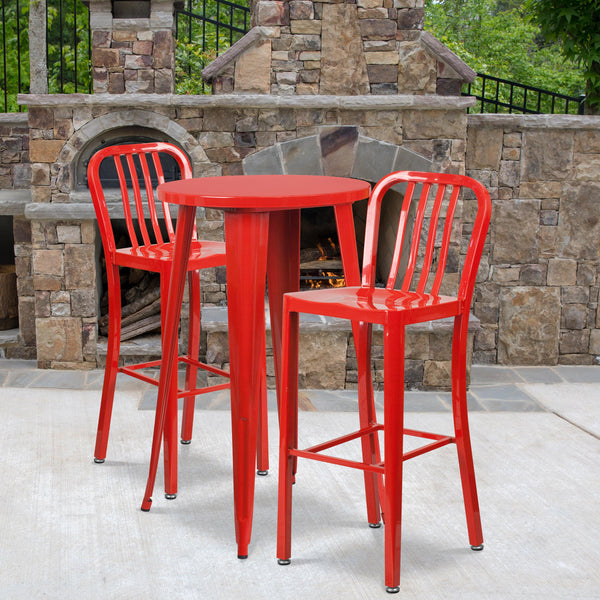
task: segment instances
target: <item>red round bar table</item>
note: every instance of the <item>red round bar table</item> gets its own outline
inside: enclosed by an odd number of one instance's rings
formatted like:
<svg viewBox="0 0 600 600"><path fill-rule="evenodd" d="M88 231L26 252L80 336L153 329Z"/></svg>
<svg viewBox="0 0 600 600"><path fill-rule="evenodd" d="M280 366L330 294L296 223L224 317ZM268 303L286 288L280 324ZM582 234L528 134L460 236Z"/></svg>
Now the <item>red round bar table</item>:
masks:
<svg viewBox="0 0 600 600"><path fill-rule="evenodd" d="M300 237L300 208L330 206L334 208L345 278L348 285L360 285L360 278L352 210L352 203L369 197L370 184L350 178L304 175L244 175L189 179L166 183L158 187L159 199L179 206L173 264L166 313L162 361L149 478L141 510L149 510L158 461L170 386L176 365L178 329L196 207L224 209L226 254L229 343L230 352L234 511L238 557L246 559L251 535L254 497L255 468L262 361L264 350L264 294L267 281L276 379L279 391L283 293L299 289Z"/></svg>

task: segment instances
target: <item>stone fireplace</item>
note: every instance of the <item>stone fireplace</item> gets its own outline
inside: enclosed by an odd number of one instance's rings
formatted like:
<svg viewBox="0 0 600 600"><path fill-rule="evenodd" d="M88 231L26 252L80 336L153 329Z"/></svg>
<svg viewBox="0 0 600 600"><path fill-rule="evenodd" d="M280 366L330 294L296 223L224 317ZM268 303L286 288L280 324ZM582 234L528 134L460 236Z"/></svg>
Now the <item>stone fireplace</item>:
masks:
<svg viewBox="0 0 600 600"><path fill-rule="evenodd" d="M141 139L166 140L178 145L190 156L195 176L260 173L318 173L356 177L375 183L382 175L399 168L465 172L467 109L474 101L460 96L461 85L476 74L423 29L423 0L357 0L345 2L293 1L253 1L251 31L205 69L201 76L214 87L212 96L173 95L173 2L152 0L147 17L117 18L107 0L90 0L93 48L94 94L51 95L35 94L20 97L28 109L31 197L23 204L22 235L15 239L22 346L44 368L94 368L103 361L97 330L99 311L98 263L101 250L91 199L85 185L85 165L94 150L103 145ZM417 387L443 387L449 383L449 328L437 331L415 330L408 353L413 385ZM223 306L227 295L223 268L203 273L203 299L208 305ZM333 345L348 348L348 362L335 386L353 387L349 332L330 328L320 333L320 341L307 341L316 349L328 335ZM219 210L198 210L198 235L211 239L223 239L223 218ZM205 351L216 363L226 364L225 325L208 325ZM469 228L469 201L464 203L463 226ZM335 385L316 376L307 383ZM110 215L120 218L116 202ZM459 261L460 241L455 247Z"/></svg>

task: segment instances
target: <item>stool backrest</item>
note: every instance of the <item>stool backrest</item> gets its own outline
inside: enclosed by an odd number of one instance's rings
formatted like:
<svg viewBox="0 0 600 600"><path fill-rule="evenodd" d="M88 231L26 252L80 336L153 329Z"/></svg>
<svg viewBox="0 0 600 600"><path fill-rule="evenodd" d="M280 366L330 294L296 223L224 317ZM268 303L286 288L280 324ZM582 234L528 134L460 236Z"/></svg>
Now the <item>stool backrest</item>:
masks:
<svg viewBox="0 0 600 600"><path fill-rule="evenodd" d="M155 186L165 182L163 166L160 155L168 155L174 158L179 168L181 178L192 178L192 169L187 155L175 145L164 142L153 142L111 146L102 149L93 155L88 164L88 182L98 221L100 231L106 253L112 254L116 250L114 235L100 172L101 163L105 160L112 160L118 179L125 223L130 246L134 248L174 240L174 230L169 205L163 201L161 205L167 240L161 231Z"/></svg>
<svg viewBox="0 0 600 600"><path fill-rule="evenodd" d="M467 200L475 198L477 207L458 285L458 297L470 301L491 216L491 203L489 194L483 185L468 176L445 174L402 171L389 174L380 180L372 190L367 211L362 274L362 286L375 287L377 245L382 200L385 194L391 187L401 185L403 197L390 271L385 285L387 289L398 288L402 290L437 295L444 291L444 279L448 269L452 237L462 237L461 216L456 214L462 189L468 190ZM408 252L407 265L401 280L397 282L403 249ZM452 262L458 262L458 256L452 256Z"/></svg>

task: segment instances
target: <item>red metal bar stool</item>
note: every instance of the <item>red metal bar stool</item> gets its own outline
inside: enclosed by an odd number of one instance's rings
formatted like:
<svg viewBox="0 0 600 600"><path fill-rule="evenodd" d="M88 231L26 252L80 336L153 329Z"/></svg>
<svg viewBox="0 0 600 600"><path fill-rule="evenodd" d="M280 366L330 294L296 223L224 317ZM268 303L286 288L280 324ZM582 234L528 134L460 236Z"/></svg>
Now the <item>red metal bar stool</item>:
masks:
<svg viewBox="0 0 600 600"><path fill-rule="evenodd" d="M367 483L372 477L378 485L367 486L367 502L372 505L374 493L377 512L374 520L371 506L368 516L371 526L378 526L380 507L385 527L385 586L389 593L399 592L403 461L452 443L456 443L470 545L475 551L484 548L467 417L466 370L468 319L473 290L491 214L490 196L481 184L466 176L398 171L385 177L374 188L368 204L361 286L290 293L284 296L283 342L280 412L280 450L277 551L280 564L289 564L291 555L292 488L298 458L307 458L363 470ZM360 323L357 350L359 373L359 401L361 413L359 430L302 450L298 448L298 353L299 313L309 313L347 319ZM454 319L452 355L452 406L455 433L454 437L404 428L404 366L405 326L450 317ZM390 273L384 287L375 287L375 271L381 203L386 192L399 183L405 187ZM456 291L450 296L447 270L452 235L460 224L457 208L462 188L469 200L476 199L477 210ZM366 394L360 392L369 376L372 324L382 325L384 338L384 422L379 424L371 404L365 401ZM349 460L321 453L359 437L363 443L363 461ZM403 446L404 435L429 440L417 449L405 451ZM396 285L401 258L408 250L407 268L400 283ZM382 431L384 460L380 458L378 438Z"/></svg>
<svg viewBox="0 0 600 600"><path fill-rule="evenodd" d="M192 178L192 170L189 160L184 152L172 144L159 142L112 146L99 150L91 159L88 166L88 181L96 213L106 261L109 307L109 322L107 354L94 458L97 463L105 462L117 374L122 373L158 386L158 379L143 373L144 369L161 366L161 360L140 363L127 366L119 366L121 335L121 289L119 269L125 267L155 272L160 275L161 323L164 324L175 237L169 206L166 202L156 203L155 187L165 181L165 157L172 157L176 163L181 178ZM185 386L179 390L176 376L171 384L164 437L165 486L166 498L175 498L177 491L177 399L184 398L181 434L181 444L191 443L195 396L204 393L229 388L229 382L198 388L197 375L199 368L214 374L229 378L228 372L198 361L201 322L199 270L226 264L225 243L221 242L197 240L195 226L188 268L189 302L189 332L187 353L177 357L177 362L186 365ZM101 180L100 167L105 159L114 170L119 183L121 200L129 247L116 248L115 236L105 196L105 186ZM261 437L258 444L258 469L262 475L268 470L266 392L266 374L264 377L261 404ZM161 212L164 229L161 229Z"/></svg>

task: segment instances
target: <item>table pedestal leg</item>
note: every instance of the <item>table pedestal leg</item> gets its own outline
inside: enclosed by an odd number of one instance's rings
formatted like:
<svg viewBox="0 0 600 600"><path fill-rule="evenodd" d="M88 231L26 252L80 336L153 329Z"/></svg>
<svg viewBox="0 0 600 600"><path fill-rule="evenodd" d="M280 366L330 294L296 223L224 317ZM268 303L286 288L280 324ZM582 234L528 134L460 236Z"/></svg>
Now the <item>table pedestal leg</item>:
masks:
<svg viewBox="0 0 600 600"><path fill-rule="evenodd" d="M163 449L165 496L168 500L176 498L177 492L177 464L178 460L177 453L177 435L178 431L177 414L177 373L178 365L177 360L178 350L172 363L168 368L174 370L169 383L169 398L166 409L163 430ZM169 342L172 331L166 327L161 331L162 357L161 369L165 369L169 354L164 350ZM161 296L168 299L170 287L170 273L161 275ZM161 308L161 321L166 324L169 305L166 301ZM177 325L174 331L179 331Z"/></svg>
<svg viewBox="0 0 600 600"><path fill-rule="evenodd" d="M279 408L279 401L281 357L283 294L289 292L297 291L299 287L300 267L300 210L289 210L270 213L267 271L269 304L272 343L274 360L277 396Z"/></svg>
<svg viewBox="0 0 600 600"><path fill-rule="evenodd" d="M269 213L241 213L233 211L225 211L225 233L227 248L227 285L231 386L231 399L234 505L236 537L239 558L247 558L251 534L254 497L255 473L259 403L261 394L261 379L263 355L265 290Z"/></svg>

